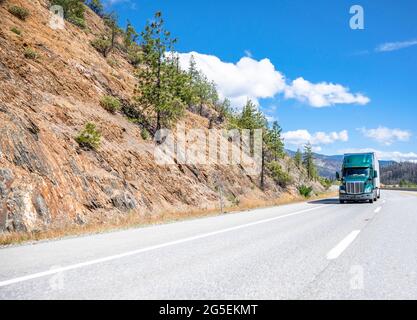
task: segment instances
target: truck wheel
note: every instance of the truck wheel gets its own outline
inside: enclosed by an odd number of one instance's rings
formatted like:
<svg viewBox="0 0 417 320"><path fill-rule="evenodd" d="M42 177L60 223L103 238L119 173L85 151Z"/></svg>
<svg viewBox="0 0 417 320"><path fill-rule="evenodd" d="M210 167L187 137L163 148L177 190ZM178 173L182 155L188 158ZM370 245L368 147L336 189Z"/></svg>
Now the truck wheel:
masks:
<svg viewBox="0 0 417 320"><path fill-rule="evenodd" d="M370 199L369 202L370 203L372 204L374 201L373 199Z"/></svg>
<svg viewBox="0 0 417 320"><path fill-rule="evenodd" d="M377 198L380 199L381 197L380 190L378 188L378 194Z"/></svg>

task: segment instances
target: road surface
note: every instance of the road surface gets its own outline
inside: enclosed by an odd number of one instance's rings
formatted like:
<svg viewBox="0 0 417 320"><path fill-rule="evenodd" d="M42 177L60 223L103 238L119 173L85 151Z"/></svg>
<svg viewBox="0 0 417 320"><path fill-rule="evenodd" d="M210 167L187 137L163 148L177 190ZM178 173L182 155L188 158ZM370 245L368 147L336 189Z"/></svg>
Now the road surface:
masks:
<svg viewBox="0 0 417 320"><path fill-rule="evenodd" d="M339 204L337 199L322 200L186 221L176 223L62 240L0 249L0 299L417 299L417 193L383 191L381 200L373 204Z"/></svg>

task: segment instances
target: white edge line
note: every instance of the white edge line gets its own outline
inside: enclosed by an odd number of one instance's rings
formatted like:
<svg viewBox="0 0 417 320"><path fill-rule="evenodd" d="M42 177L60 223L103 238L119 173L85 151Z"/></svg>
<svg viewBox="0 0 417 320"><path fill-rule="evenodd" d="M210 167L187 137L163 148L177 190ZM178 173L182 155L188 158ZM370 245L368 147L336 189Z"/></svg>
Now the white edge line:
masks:
<svg viewBox="0 0 417 320"><path fill-rule="evenodd" d="M382 207L380 206L376 208L374 212L375 213L377 213L381 211Z"/></svg>
<svg viewBox="0 0 417 320"><path fill-rule="evenodd" d="M142 253L179 244L204 238L240 229L250 227L256 225L273 221L319 209L325 207L330 207L327 205L323 205L321 206L307 209L288 214L283 215L276 217L257 221L224 229L178 240L131 251L119 254L71 265L64 267L56 268L42 272L32 274L3 281L0 282L0 287L8 286L9 285L55 274L88 266L94 265Z"/></svg>
<svg viewBox="0 0 417 320"><path fill-rule="evenodd" d="M330 250L326 256L327 260L333 260L338 258L356 238L359 234L361 230L354 230L338 244L331 250Z"/></svg>

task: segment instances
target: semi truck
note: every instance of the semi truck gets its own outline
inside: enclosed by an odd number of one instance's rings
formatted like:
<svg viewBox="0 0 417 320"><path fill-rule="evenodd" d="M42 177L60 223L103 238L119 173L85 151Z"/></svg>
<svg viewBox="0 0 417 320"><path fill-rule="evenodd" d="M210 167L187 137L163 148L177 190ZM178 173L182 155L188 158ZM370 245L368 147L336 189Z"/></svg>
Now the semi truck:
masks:
<svg viewBox="0 0 417 320"><path fill-rule="evenodd" d="M372 203L380 198L380 173L379 162L376 153L352 153L344 155L342 169L341 173L337 172L336 177L341 183L339 190L339 199L340 203L344 203L347 201L355 201L353 202L366 201Z"/></svg>

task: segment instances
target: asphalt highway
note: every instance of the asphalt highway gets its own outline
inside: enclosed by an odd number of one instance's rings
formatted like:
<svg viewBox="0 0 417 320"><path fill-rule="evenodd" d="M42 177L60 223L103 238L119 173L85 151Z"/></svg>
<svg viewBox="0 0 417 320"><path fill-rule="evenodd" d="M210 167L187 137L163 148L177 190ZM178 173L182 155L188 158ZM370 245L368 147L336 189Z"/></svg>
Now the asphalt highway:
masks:
<svg viewBox="0 0 417 320"><path fill-rule="evenodd" d="M381 199L373 204L365 203L339 204L337 199L320 200L184 221L175 223L19 246L0 248L0 299L417 299L417 193L397 191L383 191Z"/></svg>

